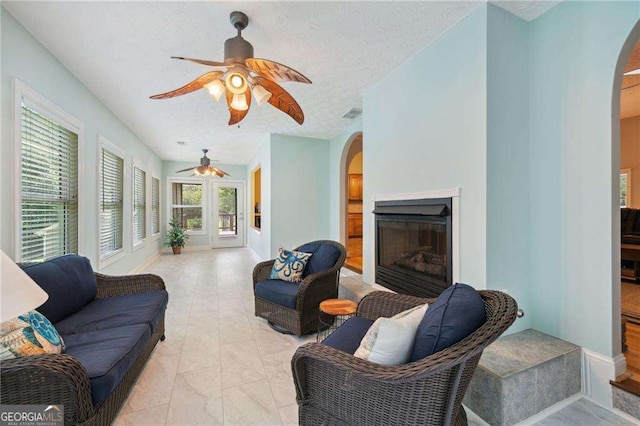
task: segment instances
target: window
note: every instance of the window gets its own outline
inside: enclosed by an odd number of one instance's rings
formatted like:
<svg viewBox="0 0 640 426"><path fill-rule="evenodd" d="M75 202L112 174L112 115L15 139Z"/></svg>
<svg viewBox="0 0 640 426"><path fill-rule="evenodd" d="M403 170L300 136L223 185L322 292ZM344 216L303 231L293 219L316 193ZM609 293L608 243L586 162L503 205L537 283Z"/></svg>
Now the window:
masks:
<svg viewBox="0 0 640 426"><path fill-rule="evenodd" d="M24 262L42 261L65 254L78 252L78 219L78 152L81 124L21 83L16 81L18 97L17 106L20 112L20 126L19 130L20 152L19 216L20 220L17 242L17 260ZM29 91L32 96L25 96Z"/></svg>
<svg viewBox="0 0 640 426"><path fill-rule="evenodd" d="M133 171L133 245L135 246L143 243L146 237L146 172L140 167L134 164Z"/></svg>
<svg viewBox="0 0 640 426"><path fill-rule="evenodd" d="M171 189L172 194L171 217L176 218L179 224L185 229L192 232L202 232L204 228L203 225L203 184L193 182L177 182L173 181Z"/></svg>
<svg viewBox="0 0 640 426"><path fill-rule="evenodd" d="M631 169L626 169L622 169L620 173L620 207L631 207Z"/></svg>
<svg viewBox="0 0 640 426"><path fill-rule="evenodd" d="M160 233L160 181L157 177L152 177L151 182L152 201L151 222L151 231L152 237Z"/></svg>
<svg viewBox="0 0 640 426"><path fill-rule="evenodd" d="M99 210L100 242L99 246L100 254L100 261L112 258L117 254L122 252L123 246L123 192L124 170L124 161L122 157L114 153L114 149L107 146L105 142L101 142L100 161L100 189Z"/></svg>

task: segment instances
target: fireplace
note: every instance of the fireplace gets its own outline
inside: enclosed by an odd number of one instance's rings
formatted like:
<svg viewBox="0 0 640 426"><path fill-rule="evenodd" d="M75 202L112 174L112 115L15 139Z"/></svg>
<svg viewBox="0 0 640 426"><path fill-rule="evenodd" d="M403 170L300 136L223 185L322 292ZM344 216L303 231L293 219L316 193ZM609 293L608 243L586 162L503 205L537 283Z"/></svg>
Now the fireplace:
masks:
<svg viewBox="0 0 640 426"><path fill-rule="evenodd" d="M435 297L452 284L452 198L431 198L410 200L376 201L374 210L376 230L375 237L376 283L399 293L424 297Z"/></svg>

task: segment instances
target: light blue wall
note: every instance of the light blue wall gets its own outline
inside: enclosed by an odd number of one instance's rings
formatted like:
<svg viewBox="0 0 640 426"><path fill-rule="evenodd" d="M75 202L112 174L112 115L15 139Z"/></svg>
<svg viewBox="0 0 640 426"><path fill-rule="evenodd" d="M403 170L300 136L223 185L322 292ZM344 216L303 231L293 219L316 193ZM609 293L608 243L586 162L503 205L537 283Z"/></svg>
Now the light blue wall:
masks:
<svg viewBox="0 0 640 426"><path fill-rule="evenodd" d="M329 141L329 170L328 174L329 178L329 238L344 243L343 236L344 230L341 226L341 222L344 222L343 212L341 212L341 202L346 196L346 177L344 183L345 187L341 189L340 185L343 165L342 163L345 146L351 139L354 134L362 131L362 120L358 119L352 123L340 134ZM363 153L365 143L366 135L363 135Z"/></svg>
<svg viewBox="0 0 640 426"><path fill-rule="evenodd" d="M528 229L530 239L532 304L532 324L537 329L609 356L620 353L619 336L612 335L613 321L621 321L612 308L614 303L612 286L619 278L619 269L612 254L618 247L611 230L619 232L619 212L615 205L614 177L619 167L619 149L612 148L612 95L615 67L625 40L640 17L640 2L564 2L533 22L530 27L530 124L530 225Z"/></svg>
<svg viewBox="0 0 640 426"><path fill-rule="evenodd" d="M529 277L529 208L528 105L528 81L529 77L528 44L529 27L527 22L500 8L489 4L487 19L487 168L487 247L486 252L487 288L505 290L515 298L525 313L525 317L519 319L509 331L514 332L531 327L531 291Z"/></svg>
<svg viewBox="0 0 640 426"><path fill-rule="evenodd" d="M249 182L251 178L250 174L259 166L261 167L261 228L259 231L249 225L247 232L247 246L252 252L262 260L266 260L271 258L271 219L272 215L271 206L271 141L270 135L266 135L264 140L258 152L250 162L247 167L247 181ZM248 190L247 199L250 201L251 197ZM249 201L246 205L250 205Z"/></svg>
<svg viewBox="0 0 640 426"><path fill-rule="evenodd" d="M124 248L126 256L104 269L105 273L118 274L127 273L157 254L160 248L160 240L150 241L142 248L132 253L131 240L132 229L130 172L132 156L143 161L149 168L159 172L162 166L159 158L76 78L39 42L3 8L1 8L1 43L2 67L1 74L2 110L1 115L2 131L0 172L2 192L0 202L2 206L0 214L1 249L12 254L13 237L14 221L13 211L14 181L12 174L12 164L14 156L13 117L13 81L17 78L49 100L84 123L84 141L80 162L82 166L81 178L85 187L79 195L79 211L84 220L81 245L85 248L81 254L89 258L94 268L98 268L98 211L97 188L98 153L98 134L102 135L126 152L125 165L128 171L125 183Z"/></svg>
<svg viewBox="0 0 640 426"><path fill-rule="evenodd" d="M329 151L329 142L326 140L271 134L271 257L276 256L279 247L292 248L309 241L329 238Z"/></svg>
<svg viewBox="0 0 640 426"><path fill-rule="evenodd" d="M461 244L461 280L479 288L486 288L486 137L487 7L483 4L473 13L366 92L364 97L363 132L365 142L364 169L364 230L363 243L364 267L363 280L369 283L374 283L374 226L371 201L373 195L461 188L460 222Z"/></svg>
<svg viewBox="0 0 640 426"><path fill-rule="evenodd" d="M216 163L211 164L225 171L231 175L220 178L216 176L203 178L205 195L205 206L202 214L207 218L206 235L191 235L185 247L210 247L211 243L212 229L210 221L211 217L211 183L213 182L229 180L247 182L247 166ZM168 177L191 177L192 174L188 172L176 173L177 170L182 170L195 165L199 163L199 156L192 162L163 161L162 182L162 192L167 194L162 200L162 207L164 215L167 219L162 223L162 227L163 236L166 231L168 222L171 218L168 214L168 205L171 194L168 185ZM249 217L247 210L245 210L245 218ZM249 209L249 205L247 201L245 209ZM245 233L246 231L246 219L245 221Z"/></svg>

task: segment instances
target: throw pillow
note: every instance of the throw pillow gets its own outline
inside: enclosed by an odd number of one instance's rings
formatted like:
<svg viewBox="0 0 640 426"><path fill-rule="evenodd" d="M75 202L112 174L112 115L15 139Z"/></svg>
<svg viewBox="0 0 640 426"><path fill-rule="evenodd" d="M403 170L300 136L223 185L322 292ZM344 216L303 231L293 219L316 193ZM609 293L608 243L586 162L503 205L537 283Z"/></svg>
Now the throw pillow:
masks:
<svg viewBox="0 0 640 426"><path fill-rule="evenodd" d="M305 268L312 254L301 252L291 251L280 248L278 255L276 258L270 275L270 279L276 279L291 282L300 282Z"/></svg>
<svg viewBox="0 0 640 426"><path fill-rule="evenodd" d="M48 354L57 354L62 353L63 347L63 342L56 329L46 317L36 311L31 311L25 314L4 322L0 324L0 360L10 359L29 355Z"/></svg>
<svg viewBox="0 0 640 426"><path fill-rule="evenodd" d="M414 347L410 358L411 362L424 358L448 347L462 340L472 333L486 321L486 315L484 303L478 292L472 287L466 284L456 283L445 290L431 305L418 327Z"/></svg>
<svg viewBox="0 0 640 426"><path fill-rule="evenodd" d="M362 340L360 345L353 355L383 365L399 365L407 362L411 354L418 325L423 317L428 308L428 304L424 304L402 312L390 318L379 317L370 328Z"/></svg>

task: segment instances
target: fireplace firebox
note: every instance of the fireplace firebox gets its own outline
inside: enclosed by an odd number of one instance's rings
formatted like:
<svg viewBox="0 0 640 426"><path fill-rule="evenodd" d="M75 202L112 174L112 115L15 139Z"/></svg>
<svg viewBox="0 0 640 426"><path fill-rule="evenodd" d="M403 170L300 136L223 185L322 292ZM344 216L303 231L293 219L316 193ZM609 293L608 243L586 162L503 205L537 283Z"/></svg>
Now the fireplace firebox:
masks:
<svg viewBox="0 0 640 426"><path fill-rule="evenodd" d="M436 199L426 199L376 202L374 211L376 228L375 237L376 283L399 293L423 297L436 297L452 284L452 233L451 198L440 198Z"/></svg>

